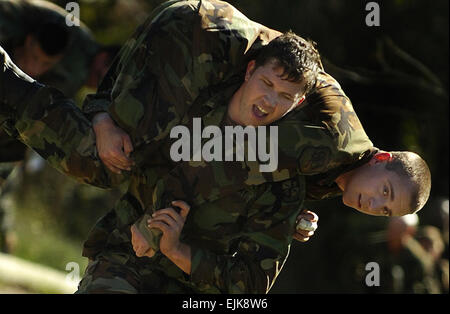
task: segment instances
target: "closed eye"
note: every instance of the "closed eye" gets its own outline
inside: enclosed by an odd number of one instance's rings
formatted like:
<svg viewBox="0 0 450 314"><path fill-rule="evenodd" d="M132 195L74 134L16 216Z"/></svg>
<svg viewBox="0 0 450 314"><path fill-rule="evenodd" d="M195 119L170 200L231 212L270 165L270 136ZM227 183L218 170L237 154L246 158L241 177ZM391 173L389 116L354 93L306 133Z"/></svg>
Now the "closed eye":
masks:
<svg viewBox="0 0 450 314"><path fill-rule="evenodd" d="M282 97L286 99L286 100L293 101L293 97L291 95L283 93L282 96Z"/></svg>
<svg viewBox="0 0 450 314"><path fill-rule="evenodd" d="M274 85L269 81L265 79L262 79L262 80L265 84L266 85L271 87L272 86Z"/></svg>

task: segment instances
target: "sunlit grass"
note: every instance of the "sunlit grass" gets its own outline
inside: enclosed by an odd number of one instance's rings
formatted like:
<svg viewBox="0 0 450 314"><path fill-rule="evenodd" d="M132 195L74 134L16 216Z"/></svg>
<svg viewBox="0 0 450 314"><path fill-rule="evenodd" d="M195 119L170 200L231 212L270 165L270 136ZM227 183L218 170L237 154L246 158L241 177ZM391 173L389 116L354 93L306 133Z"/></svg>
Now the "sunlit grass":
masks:
<svg viewBox="0 0 450 314"><path fill-rule="evenodd" d="M87 259L81 256L82 245L82 241L67 238L63 232L58 231L55 226L51 226L46 222L39 218L33 217L33 215L22 215L20 209L15 220L14 230L16 238L16 243L14 249L13 254L24 259L51 267L61 271L66 271L66 265L71 262L80 264L80 270L84 270L87 264Z"/></svg>

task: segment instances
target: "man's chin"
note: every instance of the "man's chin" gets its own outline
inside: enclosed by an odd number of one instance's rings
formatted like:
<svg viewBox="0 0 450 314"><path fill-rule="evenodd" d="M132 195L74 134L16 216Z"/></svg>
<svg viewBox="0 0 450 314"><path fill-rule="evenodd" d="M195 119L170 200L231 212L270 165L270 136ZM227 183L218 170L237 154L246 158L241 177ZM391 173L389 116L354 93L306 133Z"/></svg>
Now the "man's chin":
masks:
<svg viewBox="0 0 450 314"><path fill-rule="evenodd" d="M347 199L346 194L343 194L342 197L342 203L347 206L350 207Z"/></svg>
<svg viewBox="0 0 450 314"><path fill-rule="evenodd" d="M270 124L270 122L269 122L265 119L252 119L249 123L244 126L254 126L252 127L264 126Z"/></svg>
<svg viewBox="0 0 450 314"><path fill-rule="evenodd" d="M348 197L345 196L347 195L343 195L342 198L342 203L346 206L359 211L359 209L355 206L354 205L348 198Z"/></svg>

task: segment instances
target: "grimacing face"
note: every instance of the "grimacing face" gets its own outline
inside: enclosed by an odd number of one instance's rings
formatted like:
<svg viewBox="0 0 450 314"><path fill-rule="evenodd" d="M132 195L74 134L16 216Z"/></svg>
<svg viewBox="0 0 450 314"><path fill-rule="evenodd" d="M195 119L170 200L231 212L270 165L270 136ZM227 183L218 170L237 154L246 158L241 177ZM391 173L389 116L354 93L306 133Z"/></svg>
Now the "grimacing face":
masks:
<svg viewBox="0 0 450 314"><path fill-rule="evenodd" d="M373 159L371 161L354 171L349 179L343 192L342 200L344 204L368 215L383 216L402 216L410 213L410 207L411 195L413 191L413 185L406 177L402 177L392 170L387 170L385 167L387 161L377 161Z"/></svg>
<svg viewBox="0 0 450 314"><path fill-rule="evenodd" d="M14 55L14 61L19 68L31 77L36 78L43 74L49 70L61 60L62 54L51 56L45 53L42 49L39 43L32 35L28 35L25 40L24 45L18 49L18 50Z"/></svg>
<svg viewBox="0 0 450 314"><path fill-rule="evenodd" d="M283 69L274 62L269 62L262 66L256 68L255 61L250 61L248 65L244 83L240 87L231 100L228 110L228 114L231 120L240 125L245 126L256 126L267 125L279 119L299 105L304 99L304 82L296 83L284 80L279 76L283 73Z"/></svg>

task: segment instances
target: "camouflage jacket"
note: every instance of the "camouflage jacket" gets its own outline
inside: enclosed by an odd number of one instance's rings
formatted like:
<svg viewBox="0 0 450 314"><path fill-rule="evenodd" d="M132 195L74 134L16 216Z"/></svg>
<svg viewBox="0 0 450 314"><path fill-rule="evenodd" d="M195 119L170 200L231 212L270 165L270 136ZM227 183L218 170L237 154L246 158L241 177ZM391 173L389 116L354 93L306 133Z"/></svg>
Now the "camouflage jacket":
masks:
<svg viewBox="0 0 450 314"><path fill-rule="evenodd" d="M138 165L131 174L128 192L116 206L115 211L105 217L93 230L85 246L85 255L92 257L99 253L118 252L129 246L129 226L147 210L159 209L171 199L185 199L196 209L190 213L182 238L193 247L191 283L201 292L266 292L275 279L286 257L296 216L305 192L304 177L296 174L316 174L337 166L344 166L360 158L371 145L360 124L348 99L334 80L324 73L314 94L308 96L308 105L278 122L280 137L280 165L286 168L265 177L256 171L235 175L233 170L252 169L252 165L242 168L242 163L173 163L168 156L169 141L167 137L171 127L180 123L189 124L190 117L202 115L205 125L222 121L228 97L240 80L232 81L238 76L224 67L225 61L215 53L192 59L201 62L190 66L190 71L206 68L205 73L215 69L220 60L222 72L213 72L204 83L211 83L211 87L201 86L188 90L196 80L174 75L173 69L185 71L182 62L179 67L163 63L165 54L157 49L166 47L163 40L173 38L152 25L156 20L171 25L170 21L177 22L171 31L183 30L183 17L190 16L204 26L198 35L208 34L209 45L204 49L214 49L214 36L225 36L225 42L219 40L218 51L230 57L230 51L219 46L245 48L239 52L244 55L253 42L242 35L249 35L257 46L262 36L251 36L262 26L248 22L240 13L225 19L219 15L234 13L233 9L221 2L202 2L210 10L202 13L199 1L189 1L187 6L185 2L169 2L166 6L174 5L175 10L158 10L129 42L106 78L99 94L90 99L113 103L111 115L130 121L129 127L118 119L118 124L131 133L135 146L134 156ZM67 174L81 177L84 182L107 186L112 176L96 161L81 161L85 158L95 159L95 149L88 143L93 140L88 120L78 116L75 110L53 90L40 87L35 96L19 99L15 108L4 108L14 113L8 115L8 125L19 134L23 141L32 146L55 166ZM171 263L158 253L147 265L155 269ZM217 239L217 231L227 234L226 229L235 236ZM208 214L199 208L222 207ZM185 280L180 271L166 274ZM226 77L230 79L220 86L212 83ZM229 23L230 19L240 17L245 23ZM172 19L152 20L156 17L162 18L175 13ZM215 29L209 18L218 16ZM158 45L152 46L151 35L156 36ZM241 31L229 30L234 25L241 25ZM110 92L101 93L108 90L108 80L114 83ZM225 10L214 10L214 5L220 5ZM81 140L78 136L84 133L91 134ZM191 54L192 49L178 49ZM203 215L196 216L197 208ZM30 106L31 100L39 104ZM158 75L150 71L162 71ZM236 168L223 169L230 165ZM226 40L226 34L233 36ZM202 37L194 37L201 42ZM125 110L128 102L130 110ZM217 211L222 215L212 215Z"/></svg>
<svg viewBox="0 0 450 314"><path fill-rule="evenodd" d="M66 49L64 56L58 64L47 73L38 78L40 82L59 89L68 97L73 97L78 90L86 83L90 69L90 65L99 48L90 31L84 24L80 22L80 26L67 27L70 33L69 45ZM13 48L22 44L25 37L29 31L41 23L46 22L52 22L66 26L66 15L69 13L62 8L48 1L36 0L29 1L21 0L0 0L0 44L9 54L13 60L12 52Z"/></svg>

